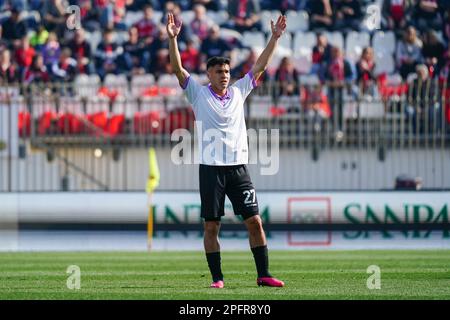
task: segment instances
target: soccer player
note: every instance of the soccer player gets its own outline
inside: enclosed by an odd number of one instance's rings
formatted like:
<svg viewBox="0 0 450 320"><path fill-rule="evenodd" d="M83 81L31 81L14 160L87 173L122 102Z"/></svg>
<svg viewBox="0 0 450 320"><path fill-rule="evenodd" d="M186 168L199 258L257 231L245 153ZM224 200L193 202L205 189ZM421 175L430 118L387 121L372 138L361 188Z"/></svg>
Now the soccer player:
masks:
<svg viewBox="0 0 450 320"><path fill-rule="evenodd" d="M268 269L268 252L266 239L259 212L255 191L246 165L248 161L248 148L246 128L244 116L244 101L256 84L256 82L265 70L277 46L278 40L286 29L286 16L280 16L275 23L271 21L272 34L270 40L252 68L245 76L230 86L230 60L222 57L212 57L207 62L207 73L210 83L206 86L199 85L182 66L177 41L177 37L181 29L181 21L175 21L174 16L168 13L167 31L169 39L170 62L180 85L184 90L188 100L192 105L195 114L199 141L199 148L201 156L199 170L201 209L201 216L204 220L204 247L209 268L213 279L212 288L224 288L223 276L221 268L220 245L218 239L221 216L224 216L224 208L225 194L230 199L235 215L241 215L248 231L250 245L254 258L258 275L257 282L259 286L282 287L284 282L272 277ZM214 135L214 149L204 141L203 132Z"/></svg>

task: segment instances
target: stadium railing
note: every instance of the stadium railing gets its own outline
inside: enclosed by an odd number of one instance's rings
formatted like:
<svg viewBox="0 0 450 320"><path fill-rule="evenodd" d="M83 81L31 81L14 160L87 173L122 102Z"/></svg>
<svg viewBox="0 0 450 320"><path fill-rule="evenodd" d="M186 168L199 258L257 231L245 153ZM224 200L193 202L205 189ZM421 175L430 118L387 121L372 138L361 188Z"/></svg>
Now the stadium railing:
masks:
<svg viewBox="0 0 450 320"><path fill-rule="evenodd" d="M313 162L319 161L322 153L329 151L334 152L341 150L374 150L379 161L384 161L388 151L406 149L432 151L442 155L447 153L450 143L450 91L445 85L431 79L425 83L416 83L423 91L421 96L414 96L418 89L401 83L393 85L379 83L372 95L362 94L360 88L352 86L335 95L327 85L300 83L290 95L283 94L283 84L270 81L263 83L249 96L245 110L248 129L279 129L279 144L281 150L308 151ZM177 82L169 76L164 81L131 83L118 78L104 86L95 78L84 83L49 83L38 85L12 85L0 88L0 105L10 107L17 112L17 128L12 128L19 137L19 157L24 156L26 143L36 150L46 151L47 161L60 154L65 154L74 148L110 148L115 158L126 148L146 148L150 146L161 148L169 148L175 144L171 139L171 133L180 128L193 132L195 118ZM1 124L8 121L3 112L0 116ZM95 172L83 173L94 180ZM106 183L97 183L101 190ZM67 164L67 157L62 156L62 160ZM341 101L332 100L337 95ZM128 190L125 185L118 190ZM81 171L76 166L72 170Z"/></svg>

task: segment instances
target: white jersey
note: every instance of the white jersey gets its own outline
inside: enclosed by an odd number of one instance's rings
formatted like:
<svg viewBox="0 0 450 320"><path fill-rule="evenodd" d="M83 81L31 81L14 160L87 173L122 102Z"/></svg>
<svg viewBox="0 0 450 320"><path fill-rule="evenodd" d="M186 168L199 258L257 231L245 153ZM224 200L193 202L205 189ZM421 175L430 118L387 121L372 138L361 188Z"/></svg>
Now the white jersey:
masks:
<svg viewBox="0 0 450 320"><path fill-rule="evenodd" d="M202 86L189 76L186 80L182 87L185 91L188 100L191 104L195 115L198 137L198 143L200 160L200 164L213 165L217 166L247 164L248 162L248 149L247 134L244 113L244 102L251 91L257 85L251 71L228 88L226 94L222 97L218 96L212 89L210 85Z"/></svg>

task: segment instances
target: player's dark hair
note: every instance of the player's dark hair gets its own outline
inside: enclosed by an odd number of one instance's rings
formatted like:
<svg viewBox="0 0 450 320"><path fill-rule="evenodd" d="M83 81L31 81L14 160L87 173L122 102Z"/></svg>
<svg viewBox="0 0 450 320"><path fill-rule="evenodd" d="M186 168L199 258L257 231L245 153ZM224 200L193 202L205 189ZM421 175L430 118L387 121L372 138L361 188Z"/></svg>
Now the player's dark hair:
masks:
<svg viewBox="0 0 450 320"><path fill-rule="evenodd" d="M215 56L208 59L207 64L207 69L216 65L221 65L225 64L230 65L230 59L228 58Z"/></svg>

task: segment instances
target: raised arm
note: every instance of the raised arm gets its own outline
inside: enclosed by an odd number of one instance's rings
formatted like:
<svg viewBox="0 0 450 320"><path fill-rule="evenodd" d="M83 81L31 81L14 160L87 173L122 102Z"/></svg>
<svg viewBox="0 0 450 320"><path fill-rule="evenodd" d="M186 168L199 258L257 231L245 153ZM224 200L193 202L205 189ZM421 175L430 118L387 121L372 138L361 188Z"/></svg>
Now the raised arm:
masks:
<svg viewBox="0 0 450 320"><path fill-rule="evenodd" d="M252 69L253 75L256 81L266 69L277 46L278 40L286 29L286 16L280 15L275 25L272 19L271 22L272 35L267 45L261 54L258 58L255 64Z"/></svg>
<svg viewBox="0 0 450 320"><path fill-rule="evenodd" d="M182 23L176 24L173 14L169 12L168 16L166 29L169 39L169 48L170 62L173 70L181 86L183 86L189 74L182 66L181 59L178 47L177 41L177 37L180 32Z"/></svg>

